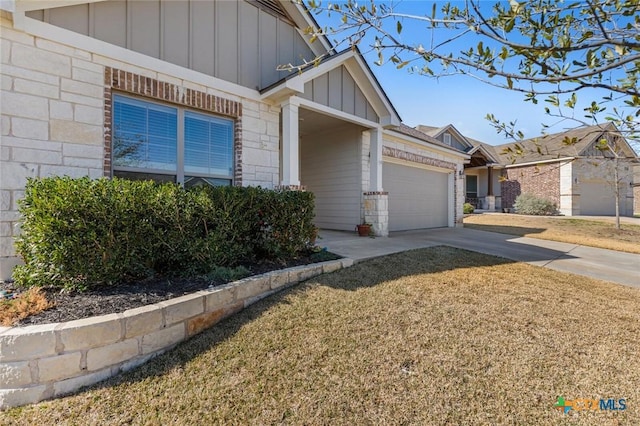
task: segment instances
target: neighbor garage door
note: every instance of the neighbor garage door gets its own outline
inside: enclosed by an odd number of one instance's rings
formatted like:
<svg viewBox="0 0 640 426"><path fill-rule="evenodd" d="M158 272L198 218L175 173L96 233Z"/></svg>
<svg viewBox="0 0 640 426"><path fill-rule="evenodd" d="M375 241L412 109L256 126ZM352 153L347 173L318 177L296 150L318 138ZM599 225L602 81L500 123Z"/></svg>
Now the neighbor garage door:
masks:
<svg viewBox="0 0 640 426"><path fill-rule="evenodd" d="M580 215L615 215L615 195L612 187L605 183L596 183L584 182L580 184ZM624 206L621 206L621 214L624 214Z"/></svg>
<svg viewBox="0 0 640 426"><path fill-rule="evenodd" d="M389 193L389 231L395 231L426 228L444 227L448 226L448 174L439 172L385 162L383 166L383 189Z"/></svg>

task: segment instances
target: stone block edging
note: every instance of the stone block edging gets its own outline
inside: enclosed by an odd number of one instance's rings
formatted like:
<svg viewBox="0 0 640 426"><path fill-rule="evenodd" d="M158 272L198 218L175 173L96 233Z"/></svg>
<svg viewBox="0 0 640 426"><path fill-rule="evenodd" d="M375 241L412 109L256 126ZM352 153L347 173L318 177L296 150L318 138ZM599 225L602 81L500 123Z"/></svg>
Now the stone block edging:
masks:
<svg viewBox="0 0 640 426"><path fill-rule="evenodd" d="M211 327L223 319L274 293L324 273L329 273L353 265L351 258L330 261L290 268L250 277L210 289L115 314L111 314L66 322L22 327L0 327L0 410L62 396L138 366L187 339Z"/></svg>

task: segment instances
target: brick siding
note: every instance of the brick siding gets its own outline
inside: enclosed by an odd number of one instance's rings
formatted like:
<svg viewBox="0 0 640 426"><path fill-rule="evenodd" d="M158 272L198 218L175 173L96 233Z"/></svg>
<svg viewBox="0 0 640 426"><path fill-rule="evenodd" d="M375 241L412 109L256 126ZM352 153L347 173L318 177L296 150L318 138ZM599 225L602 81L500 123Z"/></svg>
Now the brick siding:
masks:
<svg viewBox="0 0 640 426"><path fill-rule="evenodd" d="M549 164L504 169L502 175L504 179L501 184L502 207L512 208L516 198L523 193L531 194L550 200L558 206L560 205L560 163L553 163Z"/></svg>
<svg viewBox="0 0 640 426"><path fill-rule="evenodd" d="M152 99L168 102L231 118L235 120L234 135L234 185L242 186L242 103L226 99L189 88L180 87L176 85L133 73L105 66L104 108L105 118L105 128L104 132L105 144L104 172L105 176L111 176L112 132L112 90L139 95Z"/></svg>

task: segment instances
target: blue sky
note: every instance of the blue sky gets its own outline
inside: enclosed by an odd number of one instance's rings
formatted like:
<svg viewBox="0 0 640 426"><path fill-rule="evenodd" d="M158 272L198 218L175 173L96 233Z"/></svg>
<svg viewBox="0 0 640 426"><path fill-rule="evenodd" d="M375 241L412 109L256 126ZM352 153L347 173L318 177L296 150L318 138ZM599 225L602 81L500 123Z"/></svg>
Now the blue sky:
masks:
<svg viewBox="0 0 640 426"><path fill-rule="evenodd" d="M526 138L541 135L542 123L552 126L547 132L558 132L580 125L573 121L563 121L544 114L543 95L537 105L524 101L524 94L494 87L467 76L448 76L437 79L410 73L405 69L397 70L395 64L387 63L381 66L372 64L377 60L377 53L367 53L367 44L360 47L377 78L399 113L404 123L413 126L420 124L439 126L452 124L465 135L490 144L500 144L513 141L497 133L495 129L484 117L489 113L506 122L517 120L517 128L523 131ZM401 38L407 44L422 44L427 47L431 37L431 31L426 29L426 24L414 21L404 20ZM404 0L392 1L395 12L417 15L430 14L434 1ZM585 90L578 93L579 105L586 106L593 100L597 100L608 93L592 90L588 94ZM321 26L332 25L337 26L338 14L328 17L323 13L314 17ZM477 45L478 39L466 37L452 45L459 50ZM495 1L487 0L486 5L488 12ZM445 2L437 2L438 11ZM329 40L340 39L340 36L331 36ZM369 0L361 0L362 5L369 4ZM322 0L322 7L330 2ZM462 7L464 2L456 2ZM380 3L390 4L389 0ZM582 112L580 106L577 111Z"/></svg>

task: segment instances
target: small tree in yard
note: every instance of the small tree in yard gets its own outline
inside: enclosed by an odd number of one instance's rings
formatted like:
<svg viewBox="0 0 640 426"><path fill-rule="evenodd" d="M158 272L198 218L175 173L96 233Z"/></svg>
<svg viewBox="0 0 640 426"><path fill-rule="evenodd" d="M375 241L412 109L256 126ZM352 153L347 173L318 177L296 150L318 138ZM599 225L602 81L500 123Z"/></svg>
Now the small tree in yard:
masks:
<svg viewBox="0 0 640 426"><path fill-rule="evenodd" d="M480 0L446 3L424 1L424 11L418 14L399 13L401 2L368 0L359 2L352 0L324 4L319 0L305 0L308 8L315 14L324 13L340 18L336 26L306 29L312 40L322 35L334 38L335 50L359 46L377 54L376 66L391 62L398 68L433 78L463 74L493 86L522 93L525 101L536 104L543 99L545 113L558 123L565 121L579 125L600 125L604 132L607 123L613 123L636 151L640 151L640 94L638 83L640 72L640 0L590 0L578 2L559 2L555 0L501 1L492 6ZM516 120L502 121L489 112L486 117L499 133L517 141L525 139L524 133L517 129ZM624 157L612 147L602 146L603 152L615 153L612 157L615 163L613 180L619 182L617 162ZM422 34L415 40L408 40L403 28L420 23ZM600 93L584 107L579 107L578 92ZM287 64L280 69L298 70L319 63L321 56L314 61L296 65ZM516 145L513 155L523 155L523 148ZM542 124L542 133L546 135L549 125ZM616 198L619 199L619 186L616 182Z"/></svg>
<svg viewBox="0 0 640 426"><path fill-rule="evenodd" d="M620 218L620 205L621 187L626 178L633 175L633 167L628 168L628 173L621 173L620 168L620 160L625 158L617 144L611 144L606 138L602 138L596 145L594 148L602 152L604 158L605 158L612 162L613 175L610 183L614 192L615 200L615 205L616 229L621 229ZM631 180L633 184L633 178Z"/></svg>

